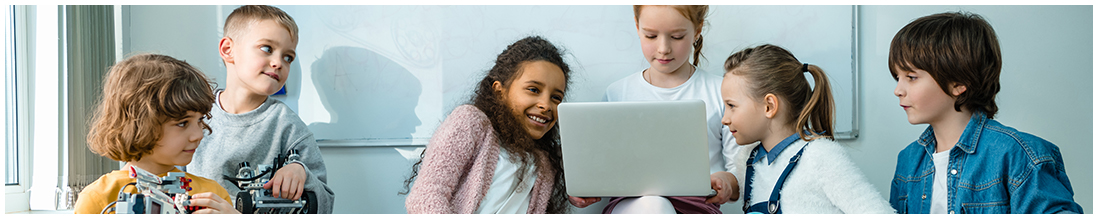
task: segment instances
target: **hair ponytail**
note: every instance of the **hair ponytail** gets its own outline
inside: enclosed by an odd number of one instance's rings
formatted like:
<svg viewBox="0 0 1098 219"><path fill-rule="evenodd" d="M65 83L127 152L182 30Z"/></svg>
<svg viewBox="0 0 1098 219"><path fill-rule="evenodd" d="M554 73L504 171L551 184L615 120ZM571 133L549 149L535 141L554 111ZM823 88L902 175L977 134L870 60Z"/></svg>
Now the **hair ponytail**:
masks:
<svg viewBox="0 0 1098 219"><path fill-rule="evenodd" d="M778 46L767 44L756 47L744 49L729 56L725 63L724 67L726 74L743 75L748 81L749 95L758 100L769 94L777 95L789 105L786 115L796 120L790 121L799 131L811 131L808 135L802 135L802 139L808 141L822 137L833 138L833 118L834 104L829 81L822 69L817 66L802 63L794 57L792 53ZM815 87L811 89L804 73L809 72L814 79ZM793 111L800 108L799 112Z"/></svg>
<svg viewBox="0 0 1098 219"><path fill-rule="evenodd" d="M808 141L821 137L828 136L833 136L833 117L834 106L833 99L828 79L822 70L817 65L804 64L807 68L808 73L810 73L814 79L815 86L808 101L801 110L795 126L802 130L809 130L812 132L811 137L805 136L801 138Z"/></svg>
<svg viewBox="0 0 1098 219"><path fill-rule="evenodd" d="M701 34L696 35L698 36L696 40L693 44L694 50L693 56L693 60L692 64L695 66L698 66L700 62L700 58L702 54L701 52L703 45L703 38ZM700 34L700 29L699 32Z"/></svg>

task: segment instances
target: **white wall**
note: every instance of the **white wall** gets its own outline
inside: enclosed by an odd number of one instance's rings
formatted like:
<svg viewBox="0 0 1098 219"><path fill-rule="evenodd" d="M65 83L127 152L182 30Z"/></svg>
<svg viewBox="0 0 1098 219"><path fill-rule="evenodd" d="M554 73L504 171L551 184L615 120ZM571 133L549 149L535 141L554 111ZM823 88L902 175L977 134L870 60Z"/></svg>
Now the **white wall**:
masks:
<svg viewBox="0 0 1098 219"><path fill-rule="evenodd" d="M223 15L219 14L215 6L129 6L123 7L124 13L129 13L128 20L123 22L124 27L123 32L129 34L128 42L123 42L124 54L119 60L140 53L153 53L169 55L193 65L217 82L219 88L225 87L225 68L217 52L217 48L221 37L221 24L217 23L223 20L231 10Z"/></svg>
<svg viewBox="0 0 1098 219"><path fill-rule="evenodd" d="M883 195L887 198L898 152L922 133L927 125L910 125L893 92L895 85L887 67L888 48L895 33L908 23L920 17L941 12L963 10L983 15L998 33L1004 63L1001 74L1001 89L996 102L1000 109L996 119L1005 125L1036 135L1054 143L1060 147L1068 176L1074 189L1075 199L1087 213L1093 213L1093 103L1092 99L1093 59L1093 10L1091 6L861 6L860 11L860 55L859 60L861 96L861 138L842 142L849 147L853 158Z"/></svg>
<svg viewBox="0 0 1098 219"><path fill-rule="evenodd" d="M1075 193L1075 198L1087 213L1093 213L1093 138L1092 134L1093 16L1090 6L861 6L859 17L859 47L861 134L858 139L842 141L850 150L856 162L886 199L894 170L897 153L924 130L926 125L910 125L892 93L895 84L886 67L888 45L893 36L902 26L919 17L945 11L965 10L981 14L987 18L999 34L1003 55L1002 89L998 97L1000 112L996 119L1005 124L1047 139L1060 147ZM186 60L217 80L224 87L224 69L214 48L220 35L218 22L234 7L228 7L220 12L213 6L131 6L129 12L129 40L126 52L157 52ZM410 165L404 157L413 156L415 147L367 147L333 148L321 148L329 170L329 184L336 194L335 213L404 213L403 196L380 191L398 191ZM724 205L725 212L738 212L738 203ZM600 204L580 211L593 214L602 208ZM291 76L300 74L300 66L291 66ZM710 61L724 59L720 57L709 57Z"/></svg>

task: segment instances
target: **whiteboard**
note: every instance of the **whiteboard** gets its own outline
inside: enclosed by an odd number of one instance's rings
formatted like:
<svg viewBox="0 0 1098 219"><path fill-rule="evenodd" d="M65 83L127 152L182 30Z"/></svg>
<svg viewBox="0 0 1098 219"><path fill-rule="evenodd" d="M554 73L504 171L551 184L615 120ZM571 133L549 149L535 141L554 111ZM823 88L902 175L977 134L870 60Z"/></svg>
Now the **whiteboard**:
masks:
<svg viewBox="0 0 1098 219"><path fill-rule="evenodd" d="M300 27L300 41L297 47L300 88L283 100L297 106L297 112L314 134L321 146L370 146L425 145L437 127L454 107L468 102L474 86L491 66L497 55L508 45L526 36L539 34L566 51L565 59L573 71L566 101L601 101L606 87L613 82L648 66L641 52L631 6L624 5L612 6L304 6L277 6L292 15ZM723 74L723 61L733 52L766 43L782 46L795 54L800 61L820 66L828 74L836 101L836 135L841 138L856 137L856 89L853 6L711 6L704 33L703 61L698 67L714 75Z"/></svg>

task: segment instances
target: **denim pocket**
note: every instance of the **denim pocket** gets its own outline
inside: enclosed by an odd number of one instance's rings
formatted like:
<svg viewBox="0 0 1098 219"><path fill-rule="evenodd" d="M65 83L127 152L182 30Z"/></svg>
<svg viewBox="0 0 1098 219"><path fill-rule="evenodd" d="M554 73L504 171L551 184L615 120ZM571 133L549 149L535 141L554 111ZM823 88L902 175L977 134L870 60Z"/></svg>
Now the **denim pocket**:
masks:
<svg viewBox="0 0 1098 219"><path fill-rule="evenodd" d="M907 198L908 196L904 195L906 196L901 196L897 197L897 201L896 206L893 206L897 212L897 214L907 214L907 208L908 210L907 202Z"/></svg>
<svg viewBox="0 0 1098 219"><path fill-rule="evenodd" d="M1006 201L997 201L995 202L966 203L962 203L962 212L966 214L1010 214L1009 203Z"/></svg>
<svg viewBox="0 0 1098 219"><path fill-rule="evenodd" d="M982 180L976 181L959 180L957 189L955 191L954 200L961 203L961 212L968 214L1005 214L1010 213L1009 204L1010 194L1002 178L991 178L987 175L983 176L979 176L973 177Z"/></svg>

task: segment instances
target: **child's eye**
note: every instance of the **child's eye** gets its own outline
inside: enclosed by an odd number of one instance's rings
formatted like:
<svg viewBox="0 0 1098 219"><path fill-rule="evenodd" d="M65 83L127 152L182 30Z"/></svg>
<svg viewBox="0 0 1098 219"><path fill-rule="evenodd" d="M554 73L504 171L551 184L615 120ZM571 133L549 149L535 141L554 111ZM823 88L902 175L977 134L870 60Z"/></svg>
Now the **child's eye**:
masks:
<svg viewBox="0 0 1098 219"><path fill-rule="evenodd" d="M914 76L905 76L907 77L909 81L913 81L914 80L918 78Z"/></svg>
<svg viewBox="0 0 1098 219"><path fill-rule="evenodd" d="M725 104L730 108L734 108L735 106L736 105L730 104Z"/></svg>
<svg viewBox="0 0 1098 219"><path fill-rule="evenodd" d="M290 63L294 61L294 57L290 55L287 55L283 57L283 60L287 62L288 63Z"/></svg>
<svg viewBox="0 0 1098 219"><path fill-rule="evenodd" d="M267 53L271 53L271 48L272 47L268 46L265 45L260 47L261 50Z"/></svg>
<svg viewBox="0 0 1098 219"><path fill-rule="evenodd" d="M527 90L532 92L535 93L539 93L540 90L539 89L534 87L529 87L531 88L527 88Z"/></svg>
<svg viewBox="0 0 1098 219"><path fill-rule="evenodd" d="M189 121L184 121L177 123L176 126L179 127L186 127L186 126L188 122Z"/></svg>
<svg viewBox="0 0 1098 219"><path fill-rule="evenodd" d="M554 95L551 97L554 101L558 102L558 103L563 101L563 97L559 95Z"/></svg>
<svg viewBox="0 0 1098 219"><path fill-rule="evenodd" d="M679 40L683 39L685 37L683 36L672 36L672 39Z"/></svg>
<svg viewBox="0 0 1098 219"><path fill-rule="evenodd" d="M656 38L656 36L654 35L645 35L645 38L652 39Z"/></svg>

